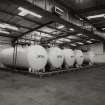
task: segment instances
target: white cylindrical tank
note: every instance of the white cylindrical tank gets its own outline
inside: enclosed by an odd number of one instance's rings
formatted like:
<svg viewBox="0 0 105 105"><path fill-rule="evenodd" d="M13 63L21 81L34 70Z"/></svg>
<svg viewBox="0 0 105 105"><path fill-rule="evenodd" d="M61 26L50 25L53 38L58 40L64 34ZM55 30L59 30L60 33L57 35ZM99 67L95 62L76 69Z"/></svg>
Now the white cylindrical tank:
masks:
<svg viewBox="0 0 105 105"><path fill-rule="evenodd" d="M95 55L93 51L87 51L89 52L85 52L84 55L84 62L88 63L89 64L93 64L94 63Z"/></svg>
<svg viewBox="0 0 105 105"><path fill-rule="evenodd" d="M65 64L69 67L73 66L75 62L75 58L74 51L71 49L66 49L66 47L63 51L64 56L64 60Z"/></svg>
<svg viewBox="0 0 105 105"><path fill-rule="evenodd" d="M84 56L81 50L74 50L75 56L75 62L77 66L81 66L82 65L84 60Z"/></svg>
<svg viewBox="0 0 105 105"><path fill-rule="evenodd" d="M40 70L44 68L47 62L48 57L47 54L46 50L41 46L39 45L34 45L36 46L31 46L23 48L21 47L17 47L17 52L16 65L15 65L16 67L20 67L31 68L37 71L38 70ZM0 61L5 65L10 66L14 66L13 64L13 56L14 48L10 47L12 48L8 48L1 51L0 56Z"/></svg>
<svg viewBox="0 0 105 105"><path fill-rule="evenodd" d="M61 49L57 47L52 47L48 49L48 61L51 65L53 68L61 68L61 67L63 63L64 58L63 53Z"/></svg>

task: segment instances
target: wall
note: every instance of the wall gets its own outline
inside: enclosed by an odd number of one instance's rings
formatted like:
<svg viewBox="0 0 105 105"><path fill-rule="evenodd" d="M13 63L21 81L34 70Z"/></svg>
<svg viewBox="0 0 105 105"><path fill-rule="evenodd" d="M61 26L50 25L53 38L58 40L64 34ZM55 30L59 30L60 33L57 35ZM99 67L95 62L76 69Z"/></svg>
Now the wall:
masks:
<svg viewBox="0 0 105 105"><path fill-rule="evenodd" d="M3 51L3 49L11 47L10 45L0 45L0 53L2 49Z"/></svg>
<svg viewBox="0 0 105 105"><path fill-rule="evenodd" d="M82 46L84 47L88 47L88 49L89 49L95 53L95 60L94 58L96 64L97 63L105 63L105 45L102 43L95 43L97 44L92 44L88 46Z"/></svg>
<svg viewBox="0 0 105 105"><path fill-rule="evenodd" d="M90 46L90 50L94 52L95 54L95 62L98 63L105 63L105 53L103 47L104 47L103 43L96 43L98 44L94 44Z"/></svg>

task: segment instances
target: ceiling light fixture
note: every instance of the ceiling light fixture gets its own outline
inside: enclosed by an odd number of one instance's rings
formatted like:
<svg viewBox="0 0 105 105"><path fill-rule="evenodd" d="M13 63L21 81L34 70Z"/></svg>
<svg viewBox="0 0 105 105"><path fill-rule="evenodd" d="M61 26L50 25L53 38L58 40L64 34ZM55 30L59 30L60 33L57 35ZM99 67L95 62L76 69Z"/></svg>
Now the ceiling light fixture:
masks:
<svg viewBox="0 0 105 105"><path fill-rule="evenodd" d="M78 37L76 36L70 35L72 36L68 36L67 38L72 39L78 39Z"/></svg>
<svg viewBox="0 0 105 105"><path fill-rule="evenodd" d="M82 33L78 33L77 36L82 36L83 34Z"/></svg>
<svg viewBox="0 0 105 105"><path fill-rule="evenodd" d="M95 41L97 39L90 39L91 41Z"/></svg>
<svg viewBox="0 0 105 105"><path fill-rule="evenodd" d="M71 31L74 31L74 29L72 28L68 29Z"/></svg>
<svg viewBox="0 0 105 105"><path fill-rule="evenodd" d="M87 16L88 19L98 18L103 17L105 17L105 14L97 14L99 15Z"/></svg>
<svg viewBox="0 0 105 105"><path fill-rule="evenodd" d="M63 38L61 38L57 40L62 41L71 42L71 40L69 39Z"/></svg>
<svg viewBox="0 0 105 105"><path fill-rule="evenodd" d="M15 30L16 30L17 32L18 28L9 24L4 23L0 23L0 28L5 28Z"/></svg>
<svg viewBox="0 0 105 105"><path fill-rule="evenodd" d="M105 28L102 28L102 30L105 30Z"/></svg>
<svg viewBox="0 0 105 105"><path fill-rule="evenodd" d="M71 42L71 40L66 38L62 38L58 40L62 41Z"/></svg>
<svg viewBox="0 0 105 105"><path fill-rule="evenodd" d="M60 29L64 28L64 25L61 25L56 28Z"/></svg>
<svg viewBox="0 0 105 105"><path fill-rule="evenodd" d="M71 41L70 39L64 39L64 41L68 42L72 42Z"/></svg>
<svg viewBox="0 0 105 105"><path fill-rule="evenodd" d="M84 19L80 18L81 21L84 21L82 20Z"/></svg>
<svg viewBox="0 0 105 105"><path fill-rule="evenodd" d="M41 33L41 36L44 37L50 37L48 38L53 37L51 35L43 33Z"/></svg>
<svg viewBox="0 0 105 105"><path fill-rule="evenodd" d="M58 40L56 42L57 43L64 43Z"/></svg>
<svg viewBox="0 0 105 105"><path fill-rule="evenodd" d="M72 46L76 46L76 44L69 44Z"/></svg>
<svg viewBox="0 0 105 105"><path fill-rule="evenodd" d="M38 18L42 18L42 16L36 13L26 9L22 7L20 7L17 9L21 11L18 13L18 15L23 16L25 16L29 14Z"/></svg>
<svg viewBox="0 0 105 105"><path fill-rule="evenodd" d="M86 41L86 42L91 44L93 42L91 41Z"/></svg>
<svg viewBox="0 0 105 105"><path fill-rule="evenodd" d="M77 44L82 45L83 45L85 44L81 42L77 42Z"/></svg>
<svg viewBox="0 0 105 105"><path fill-rule="evenodd" d="M0 29L0 33L9 34L11 34L9 32L4 30Z"/></svg>

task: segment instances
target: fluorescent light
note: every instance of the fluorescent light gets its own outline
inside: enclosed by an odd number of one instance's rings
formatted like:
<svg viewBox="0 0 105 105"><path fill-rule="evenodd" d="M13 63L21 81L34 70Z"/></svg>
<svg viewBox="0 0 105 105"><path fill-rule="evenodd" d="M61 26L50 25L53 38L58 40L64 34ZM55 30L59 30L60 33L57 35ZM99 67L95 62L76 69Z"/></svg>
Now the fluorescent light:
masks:
<svg viewBox="0 0 105 105"><path fill-rule="evenodd" d="M64 39L64 41L71 42L71 40L69 39Z"/></svg>
<svg viewBox="0 0 105 105"><path fill-rule="evenodd" d="M90 39L91 41L95 41L97 39Z"/></svg>
<svg viewBox="0 0 105 105"><path fill-rule="evenodd" d="M0 29L0 33L9 34L11 34L7 31L3 31L5 30Z"/></svg>
<svg viewBox="0 0 105 105"><path fill-rule="evenodd" d="M82 33L78 33L77 36L82 36L83 34Z"/></svg>
<svg viewBox="0 0 105 105"><path fill-rule="evenodd" d="M58 40L56 42L57 43L64 43Z"/></svg>
<svg viewBox="0 0 105 105"><path fill-rule="evenodd" d="M76 46L76 44L69 44L72 46Z"/></svg>
<svg viewBox="0 0 105 105"><path fill-rule="evenodd" d="M61 41L71 42L71 40L70 39L62 38L58 40Z"/></svg>
<svg viewBox="0 0 105 105"><path fill-rule="evenodd" d="M89 41L86 41L86 42L91 44L93 42Z"/></svg>
<svg viewBox="0 0 105 105"><path fill-rule="evenodd" d="M6 28L4 24L0 24L0 28Z"/></svg>
<svg viewBox="0 0 105 105"><path fill-rule="evenodd" d="M83 45L85 43L79 42L77 42L78 44Z"/></svg>
<svg viewBox="0 0 105 105"><path fill-rule="evenodd" d="M24 16L25 16L29 14L34 16L38 18L42 18L42 16L36 13L26 9L22 7L17 8L20 10L19 14L17 15Z"/></svg>
<svg viewBox="0 0 105 105"><path fill-rule="evenodd" d="M74 31L74 29L72 28L68 29L71 31Z"/></svg>
<svg viewBox="0 0 105 105"><path fill-rule="evenodd" d="M41 36L46 37L53 37L51 35L43 33L41 33Z"/></svg>
<svg viewBox="0 0 105 105"><path fill-rule="evenodd" d="M4 23L0 23L0 28L6 28L14 30L18 30L18 28L14 26Z"/></svg>
<svg viewBox="0 0 105 105"><path fill-rule="evenodd" d="M102 30L105 30L105 28L102 28Z"/></svg>
<svg viewBox="0 0 105 105"><path fill-rule="evenodd" d="M56 30L54 29L52 29L47 27L43 27L39 29L39 30L50 33Z"/></svg>
<svg viewBox="0 0 105 105"><path fill-rule="evenodd" d="M99 14L97 15L89 16L86 18L91 19L96 18L105 17L105 14Z"/></svg>
<svg viewBox="0 0 105 105"><path fill-rule="evenodd" d="M6 28L14 30L18 30L18 28L14 26L7 24L5 24Z"/></svg>
<svg viewBox="0 0 105 105"><path fill-rule="evenodd" d="M53 37L50 35L45 33L41 33L37 31L33 31L32 33L35 37L39 36L37 37Z"/></svg>
<svg viewBox="0 0 105 105"><path fill-rule="evenodd" d="M73 36L69 36L66 38L73 39L78 39L78 37L71 35Z"/></svg>
<svg viewBox="0 0 105 105"><path fill-rule="evenodd" d="M80 20L83 20L81 17Z"/></svg>
<svg viewBox="0 0 105 105"><path fill-rule="evenodd" d="M56 28L60 29L64 28L64 25L61 25Z"/></svg>

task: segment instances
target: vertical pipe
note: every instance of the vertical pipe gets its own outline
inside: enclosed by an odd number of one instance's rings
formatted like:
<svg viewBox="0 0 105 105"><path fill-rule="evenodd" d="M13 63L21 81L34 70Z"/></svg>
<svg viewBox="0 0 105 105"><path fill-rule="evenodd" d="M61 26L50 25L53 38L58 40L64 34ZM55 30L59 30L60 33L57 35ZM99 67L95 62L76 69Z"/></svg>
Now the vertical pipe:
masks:
<svg viewBox="0 0 105 105"><path fill-rule="evenodd" d="M14 69L15 69L17 57L17 45L14 45L13 57L13 61Z"/></svg>

